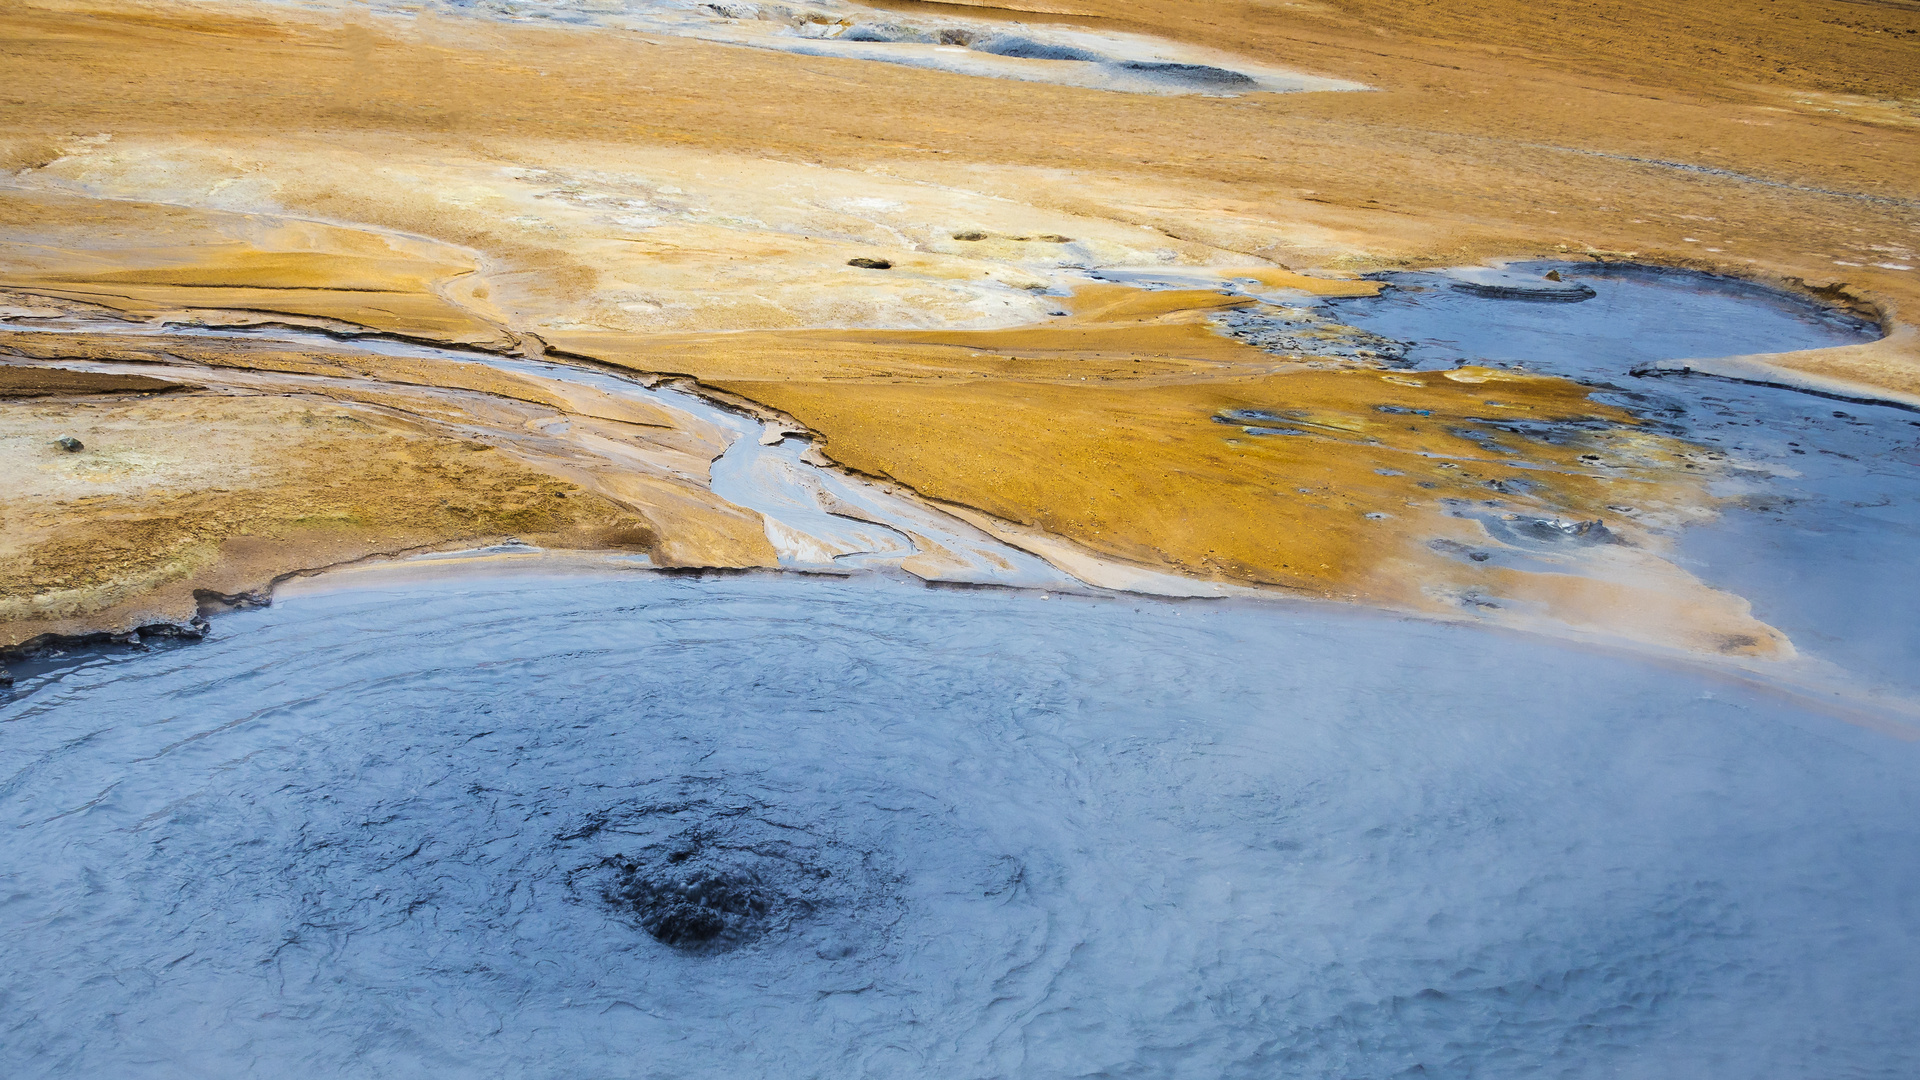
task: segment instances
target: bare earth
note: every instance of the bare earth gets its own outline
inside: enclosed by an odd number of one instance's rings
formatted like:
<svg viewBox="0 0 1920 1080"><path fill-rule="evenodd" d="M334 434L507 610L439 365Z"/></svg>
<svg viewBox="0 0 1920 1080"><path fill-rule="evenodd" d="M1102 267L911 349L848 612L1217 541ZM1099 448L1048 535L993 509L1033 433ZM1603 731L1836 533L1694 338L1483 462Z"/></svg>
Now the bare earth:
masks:
<svg viewBox="0 0 1920 1080"><path fill-rule="evenodd" d="M1210 94L1127 92L745 46L787 24L715 20L706 38L634 28L259 4L25 0L0 13L0 447L0 643L186 617L294 573L374 556L518 538L544 547L642 550L659 565L745 567L777 561L759 516L711 493L707 470L726 438L680 415L467 364L187 335L182 328L285 328L433 343L683 376L808 429L834 463L900 484L989 528L1179 577L1473 618L1489 595L1565 630L1756 661L1792 655L1786 638L1663 557L1674 529L1712 515L1713 455L1653 434L1563 380L1474 371L1396 375L1354 356L1276 357L1217 333L1212 318L1245 298L1088 283L1084 268L1138 268L1260 280L1269 301L1371 290L1359 272L1542 256L1619 259L1714 270L1799 290L1879 318L1889 334L1872 345L1744 360L1772 378L1920 402L1920 7L1816 0L1737 5L1076 0L1030 5L885 3L893 17L1125 34L1371 89ZM1593 423L1584 443L1505 440L1540 485L1508 502L1566 520L1604 519L1622 538L1573 576L1464 565L1431 549L1466 526L1440 503L1500 489L1513 467L1489 460L1443 469L1420 455L1490 408ZM1255 442L1212 420L1230 409L1289 409L1325 436Z"/></svg>

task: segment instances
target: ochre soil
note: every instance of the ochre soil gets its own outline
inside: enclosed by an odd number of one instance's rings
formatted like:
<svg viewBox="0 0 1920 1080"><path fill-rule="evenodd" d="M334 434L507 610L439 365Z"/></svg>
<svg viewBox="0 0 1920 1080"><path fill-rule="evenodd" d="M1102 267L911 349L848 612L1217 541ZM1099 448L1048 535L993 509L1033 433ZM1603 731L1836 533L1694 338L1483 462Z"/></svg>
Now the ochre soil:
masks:
<svg viewBox="0 0 1920 1080"><path fill-rule="evenodd" d="M460 537L480 541L508 536L552 540L634 538L643 549L650 534L646 520L542 472L517 467L483 445L432 437L378 412L330 402L277 397L232 397L192 393L133 397L101 395L76 408L45 400L10 405L0 413L0 443L8 446L11 495L0 507L0 620L7 645L47 632L70 632L181 619L216 599L194 593L245 594L285 571L444 545ZM39 438L51 425L75 434L89 449L69 454Z"/></svg>
<svg viewBox="0 0 1920 1080"><path fill-rule="evenodd" d="M549 346L654 372L681 372L790 414L821 434L836 460L1118 557L1192 574L1430 608L1481 586L1536 598L1563 619L1635 633L1668 617L1655 593L1713 606L1657 567L1631 595L1565 597L1566 581L1464 583L1425 546L1450 528L1436 503L1505 476L1478 466L1453 477L1406 466L1414 450L1464 446L1446 424L1499 407L1600 422L1592 445L1519 448L1552 471L1530 504L1552 514L1619 517L1608 504L1656 508L1668 525L1704 511L1700 461L1551 379L1489 385L1428 377L1401 384L1341 362L1289 364L1211 333L1205 320L1217 297L1082 290L1063 320L1031 293L1070 242L1100 258L1246 269L1306 291L1353 290L1355 271L1544 255L1625 258L1732 273L1804 290L1880 317L1892 333L1878 344L1769 361L1860 385L1919 394L1920 260L1920 7L1831 0L1703 5L1076 0L1037 4L1085 26L1157 34L1372 85L1376 91L1221 98L1125 95L721 46L667 37L424 17L408 22L250 6L31 0L0 15L0 168L0 283L10 310L366 328L536 354ZM474 514L508 513L507 489L426 466L350 479L424 508L459 488ZM285 512L329 503L296 466L320 450L234 412L233 427L274 444ZM1241 407L1294 410L1329 430L1327 438L1247 438L1212 417ZM39 397L6 405L10 424L53 439L86 404ZM47 534L89 536L107 512L66 496ZM1763 640L1736 599L1724 598L1718 649ZM369 551L391 526L348 512L327 527ZM141 398L139 410L195 406L212 429L233 397ZM421 513L409 543L489 531ZM33 574L74 579L89 557L82 542ZM1576 461L1631 445L1632 468L1599 474ZM734 564L752 561L731 526L709 534ZM1388 425L1379 404L1428 410L1430 418ZM218 552L176 529L157 549ZM214 488L181 483L179 498L237 501ZM992 4L887 6L993 15ZM892 272L849 270L855 254L888 258ZM232 537L290 537L258 523L232 526Z"/></svg>

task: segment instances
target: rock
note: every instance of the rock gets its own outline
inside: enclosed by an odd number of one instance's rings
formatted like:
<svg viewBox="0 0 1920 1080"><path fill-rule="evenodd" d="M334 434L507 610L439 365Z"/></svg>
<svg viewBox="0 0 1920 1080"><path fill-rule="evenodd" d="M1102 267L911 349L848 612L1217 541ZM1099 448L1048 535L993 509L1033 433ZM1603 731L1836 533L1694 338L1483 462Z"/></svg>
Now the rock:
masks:
<svg viewBox="0 0 1920 1080"><path fill-rule="evenodd" d="M1580 302L1596 296L1595 290L1582 282L1566 281L1556 269L1541 277L1489 267L1463 267L1443 271L1441 275L1451 279L1452 288L1488 298L1530 301Z"/></svg>
<svg viewBox="0 0 1920 1080"><path fill-rule="evenodd" d="M963 241L979 241L987 238L987 233L976 230L964 230L952 234L952 239Z"/></svg>
<svg viewBox="0 0 1920 1080"><path fill-rule="evenodd" d="M64 436L54 441L55 445L68 452L78 452L84 449L84 444L77 438L70 436Z"/></svg>
<svg viewBox="0 0 1920 1080"><path fill-rule="evenodd" d="M887 260L862 257L857 257L848 260L847 265L860 268L883 270L890 269L893 265Z"/></svg>
<svg viewBox="0 0 1920 1080"><path fill-rule="evenodd" d="M15 683L15 679L11 672L4 668L0 668L0 688L12 687Z"/></svg>

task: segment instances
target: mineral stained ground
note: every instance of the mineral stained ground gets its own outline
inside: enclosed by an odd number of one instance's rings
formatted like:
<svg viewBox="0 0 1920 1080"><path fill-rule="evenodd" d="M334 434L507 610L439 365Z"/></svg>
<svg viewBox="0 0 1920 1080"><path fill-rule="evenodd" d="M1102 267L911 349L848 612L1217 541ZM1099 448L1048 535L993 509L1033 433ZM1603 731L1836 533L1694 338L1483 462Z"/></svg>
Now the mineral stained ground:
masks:
<svg viewBox="0 0 1920 1080"><path fill-rule="evenodd" d="M683 411L459 359L462 355L547 360L679 386L809 442L814 463L899 492L1097 585L1262 589L1584 633L1756 662L1793 655L1789 639L1670 557L1675 533L1716 513L1735 462L1551 374L1484 367L1405 372L1316 304L1378 290L1370 273L1538 258L1690 268L1767 284L1876 324L1872 342L1740 360L1742 373L1852 398L1920 402L1919 8L1806 0L1728 4L1074 0L1070 4L494 5L21 0L0 16L0 446L0 644L184 618L291 574L371 557L502 542L639 552L661 567L794 565L785 526L716 493L710 470L733 436ZM1474 507L1618 541L1586 546L1578 573L1456 557L1487 536ZM1229 331L1250 315L1285 323L1281 349Z"/></svg>

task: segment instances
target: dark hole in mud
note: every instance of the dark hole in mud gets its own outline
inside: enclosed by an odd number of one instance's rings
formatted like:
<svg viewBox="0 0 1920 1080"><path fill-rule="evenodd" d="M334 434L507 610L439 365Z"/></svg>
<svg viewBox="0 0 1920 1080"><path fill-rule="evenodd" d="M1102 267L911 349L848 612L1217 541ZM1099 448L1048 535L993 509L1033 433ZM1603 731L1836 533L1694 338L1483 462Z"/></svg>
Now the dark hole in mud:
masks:
<svg viewBox="0 0 1920 1080"><path fill-rule="evenodd" d="M779 949L825 949L836 955L853 955L881 937L897 906L892 879L878 868L885 856L839 843L822 832L823 823L756 801L726 796L717 802L702 795L711 781L684 780L678 796L617 806L579 820L554 838L563 845L598 848L598 859L580 864L566 876L576 898L593 903L670 948L694 954L713 954L756 945Z"/></svg>
<svg viewBox="0 0 1920 1080"><path fill-rule="evenodd" d="M642 929L662 944L688 951L730 947L763 935L769 915L779 901L751 869L720 869L695 860L697 852L684 850L671 853L663 860L652 864L615 861L616 878L604 896L609 903L634 917Z"/></svg>

